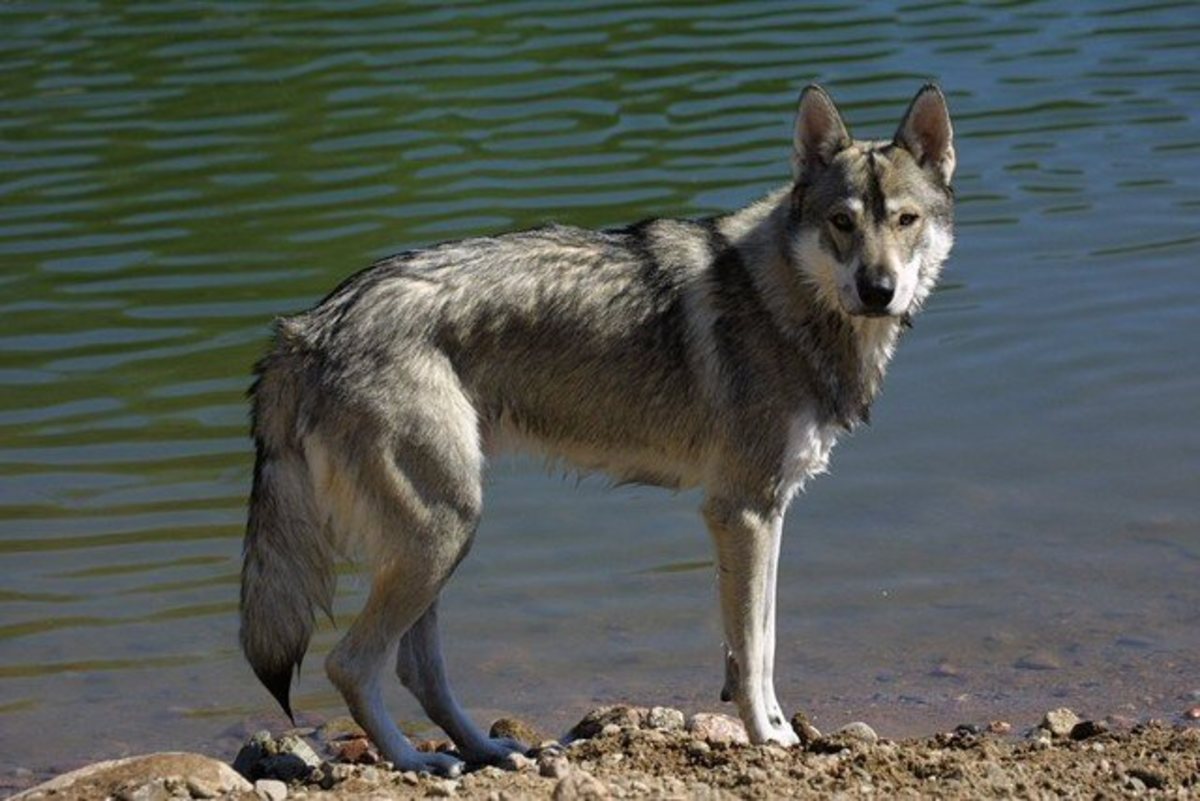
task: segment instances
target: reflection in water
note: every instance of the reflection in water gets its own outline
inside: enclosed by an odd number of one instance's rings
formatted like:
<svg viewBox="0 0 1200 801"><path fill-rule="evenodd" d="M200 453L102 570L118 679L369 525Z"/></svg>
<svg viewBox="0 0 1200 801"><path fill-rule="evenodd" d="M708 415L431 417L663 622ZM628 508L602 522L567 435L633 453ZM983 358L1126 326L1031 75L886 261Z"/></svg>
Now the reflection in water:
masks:
<svg viewBox="0 0 1200 801"><path fill-rule="evenodd" d="M917 84L935 75L949 92L960 144L960 232L945 286L901 350L871 431L846 443L791 514L781 582L780 693L827 725L864 717L893 735L1071 702L1085 712L1172 715L1197 685L1197 459L1194 255L1198 140L1194 8L1186 3L877 4L718 3L696 7L534 2L411 7L216 4L205 11L146 3L2 9L0 160L0 571L0 769L39 768L166 746L228 751L248 726L283 722L236 652L237 567L250 455L242 393L273 316L303 308L373 258L422 243L555 221L602 227L653 215L699 215L738 206L785 179L790 105L802 83L819 79L832 89L861 135L885 135ZM694 512L698 497L548 478L533 461L505 458L493 467L482 532L443 604L452 671L477 715L516 711L553 728L599 699L714 706L721 670L708 541ZM318 667L336 632L320 630L296 703L314 717L341 711ZM362 595L362 583L346 570L336 618L343 627ZM395 713L422 725L415 703L396 694Z"/></svg>

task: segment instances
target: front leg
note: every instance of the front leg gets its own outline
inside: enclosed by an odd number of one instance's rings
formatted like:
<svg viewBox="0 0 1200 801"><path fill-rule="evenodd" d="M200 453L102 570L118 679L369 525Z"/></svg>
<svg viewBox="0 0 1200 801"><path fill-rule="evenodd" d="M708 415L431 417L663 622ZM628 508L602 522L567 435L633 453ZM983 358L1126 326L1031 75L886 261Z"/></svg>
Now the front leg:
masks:
<svg viewBox="0 0 1200 801"><path fill-rule="evenodd" d="M760 511L728 499L709 498L704 505L704 515L715 544L721 612L728 652L725 694L735 701L752 743L774 741L786 745L796 744L799 740L784 718L776 700L771 677L774 647L773 587L776 562L778 558L782 515L778 510Z"/></svg>

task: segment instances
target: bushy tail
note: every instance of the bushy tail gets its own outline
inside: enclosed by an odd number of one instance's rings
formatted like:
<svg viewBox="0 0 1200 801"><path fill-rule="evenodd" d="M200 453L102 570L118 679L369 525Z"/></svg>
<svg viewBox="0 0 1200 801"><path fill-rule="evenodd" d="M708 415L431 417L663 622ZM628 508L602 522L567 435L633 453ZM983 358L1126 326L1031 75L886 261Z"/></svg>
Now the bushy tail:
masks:
<svg viewBox="0 0 1200 801"><path fill-rule="evenodd" d="M290 685L308 647L315 620L314 607L330 612L335 583L332 551L316 514L308 469L297 443L288 441L294 435L300 375L287 355L278 351L259 365L259 378L252 392L254 400L254 431L257 449L247 528L244 543L240 611L242 648L255 673L291 718Z"/></svg>

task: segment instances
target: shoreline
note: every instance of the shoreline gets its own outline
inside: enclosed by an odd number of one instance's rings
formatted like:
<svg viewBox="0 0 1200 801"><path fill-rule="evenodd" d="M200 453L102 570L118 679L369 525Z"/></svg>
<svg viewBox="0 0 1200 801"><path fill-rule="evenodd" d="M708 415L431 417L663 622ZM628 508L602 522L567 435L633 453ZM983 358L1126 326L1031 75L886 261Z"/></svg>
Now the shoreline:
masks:
<svg viewBox="0 0 1200 801"><path fill-rule="evenodd" d="M868 798L1091 797L1140 796L1183 798L1200 794L1200 706L1187 709L1177 722L1137 721L1119 716L1085 721L1066 708L1051 710L1027 730L1003 721L965 725L924 737L893 740L878 737L869 725L858 721L823 735L800 713L791 720L803 743L793 748L748 745L742 723L726 715L699 712L689 717L676 708L618 705L592 709L561 741L544 739L521 721L505 717L493 724L493 735L516 735L537 742L524 754L511 755L505 767L475 767L459 777L447 778L392 770L348 717L273 735L264 731L249 739L232 765L198 754L168 752L95 763L13 795L20 801L111 798L138 801L198 798L335 800L367 797L385 799L448 797L470 799L745 798L846 796ZM422 750L453 751L447 740L424 740Z"/></svg>

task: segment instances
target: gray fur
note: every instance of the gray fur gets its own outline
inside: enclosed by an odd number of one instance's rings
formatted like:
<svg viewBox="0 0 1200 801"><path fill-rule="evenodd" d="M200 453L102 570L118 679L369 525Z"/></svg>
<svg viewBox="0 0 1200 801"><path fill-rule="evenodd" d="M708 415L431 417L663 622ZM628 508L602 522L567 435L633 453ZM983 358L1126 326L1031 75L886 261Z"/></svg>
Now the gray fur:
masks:
<svg viewBox="0 0 1200 801"><path fill-rule="evenodd" d="M274 350L259 366L253 397L257 460L243 575L242 640L249 661L287 709L287 684L309 641L314 606L329 607L334 553L361 560L374 579L368 603L325 664L356 718L396 765L448 772L455 766L415 751L383 711L378 677L399 648L397 672L473 761L498 761L517 744L489 740L461 713L450 692L437 642L435 605L440 589L469 547L481 510L485 454L510 444L625 482L704 489L704 514L716 547L729 670L725 692L736 703L753 739L794 743L772 688L775 568L784 510L803 481L823 470L836 435L866 419L901 328L930 292L952 241L952 136L941 92L929 86L919 93L893 142L852 142L829 95L812 87L802 97L796 126L793 183L730 215L698 220L657 219L602 232L560 226L449 243L392 256L349 278L312 310L279 321ZM854 290L868 274L895 284L893 300L869 309Z"/></svg>

